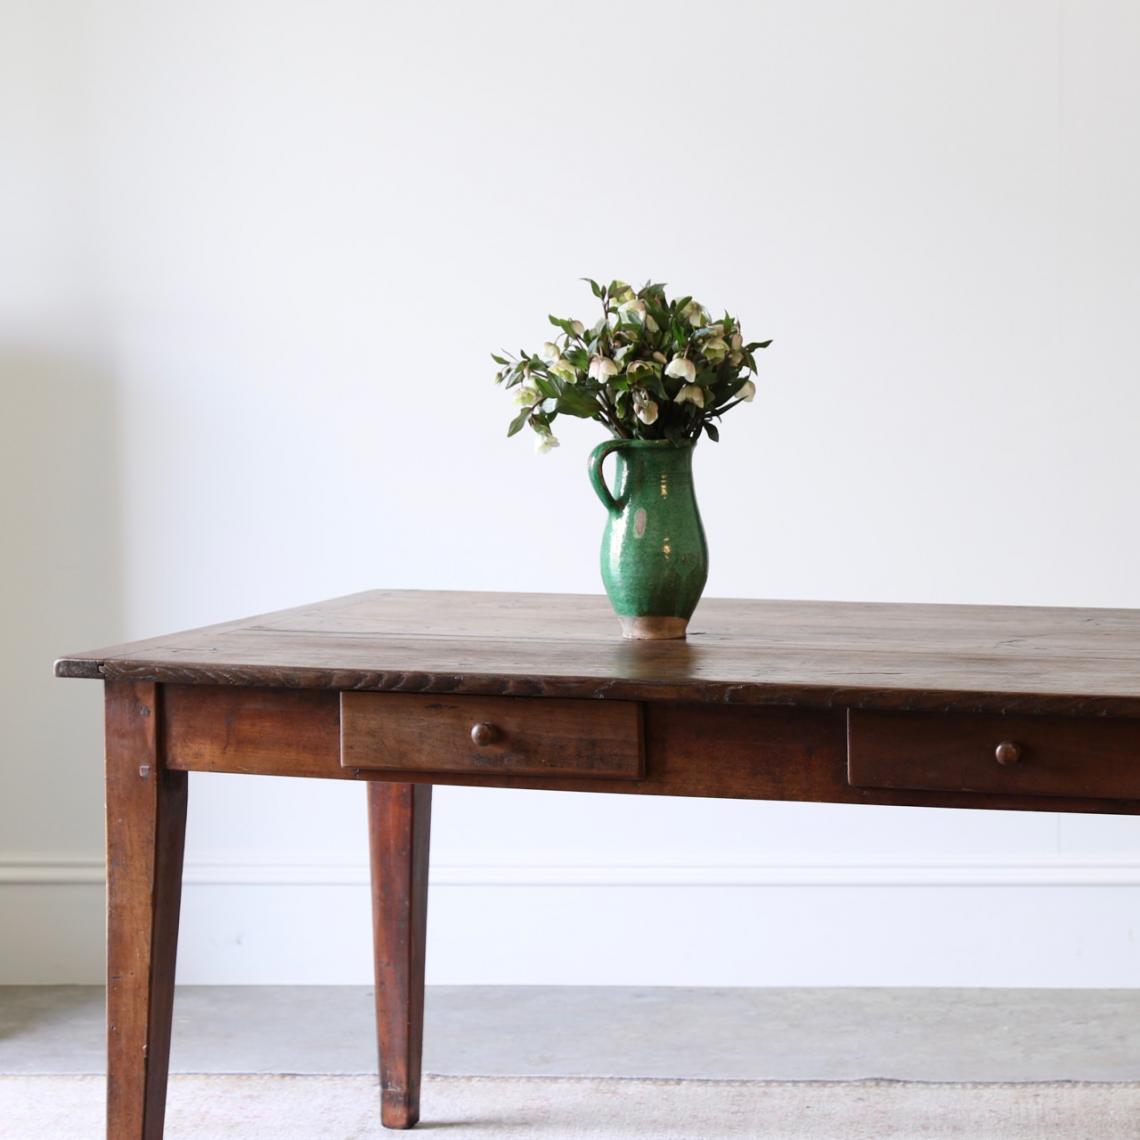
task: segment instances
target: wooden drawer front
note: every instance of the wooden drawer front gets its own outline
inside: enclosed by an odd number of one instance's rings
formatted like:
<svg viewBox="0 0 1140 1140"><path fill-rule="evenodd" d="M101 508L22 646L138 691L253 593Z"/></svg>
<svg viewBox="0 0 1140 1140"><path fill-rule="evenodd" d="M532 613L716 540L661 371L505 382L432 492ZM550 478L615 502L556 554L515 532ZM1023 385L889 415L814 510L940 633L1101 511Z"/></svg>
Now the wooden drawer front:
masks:
<svg viewBox="0 0 1140 1140"><path fill-rule="evenodd" d="M848 778L850 785L872 788L960 791L1097 798L1140 798L1140 720L955 714L897 713L851 710L848 714Z"/></svg>
<svg viewBox="0 0 1140 1140"><path fill-rule="evenodd" d="M385 693L341 693L341 764L345 767L389 771L488 773L531 775L579 775L594 778L637 779L644 775L644 754L641 705L635 702Z"/></svg>

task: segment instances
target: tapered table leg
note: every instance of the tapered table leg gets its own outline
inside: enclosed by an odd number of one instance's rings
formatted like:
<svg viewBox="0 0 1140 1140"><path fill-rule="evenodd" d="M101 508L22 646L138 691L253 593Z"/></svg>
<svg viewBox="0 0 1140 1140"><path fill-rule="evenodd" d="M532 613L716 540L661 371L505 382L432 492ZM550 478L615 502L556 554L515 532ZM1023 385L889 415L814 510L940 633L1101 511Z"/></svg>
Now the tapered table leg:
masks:
<svg viewBox="0 0 1140 1140"><path fill-rule="evenodd" d="M164 1125L187 796L187 773L159 770L157 749L158 715L157 687L150 683L107 682L105 689L108 924L107 1054L107 1140L161 1140Z"/></svg>
<svg viewBox="0 0 1140 1140"><path fill-rule="evenodd" d="M368 790L374 942L376 1016L379 1053L382 1123L389 1128L411 1128L419 1119L424 1001L424 978L432 785L370 781Z"/></svg>

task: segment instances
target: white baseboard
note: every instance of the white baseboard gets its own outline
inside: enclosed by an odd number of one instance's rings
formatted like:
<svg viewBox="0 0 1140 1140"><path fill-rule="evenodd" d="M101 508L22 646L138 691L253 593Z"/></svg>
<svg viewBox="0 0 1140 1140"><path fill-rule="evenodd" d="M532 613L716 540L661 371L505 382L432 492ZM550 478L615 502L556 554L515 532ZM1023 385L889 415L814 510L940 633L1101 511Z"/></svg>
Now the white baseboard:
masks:
<svg viewBox="0 0 1140 1140"><path fill-rule="evenodd" d="M432 862L430 882L438 886L518 887L648 887L1007 887L1140 886L1140 859L1112 860L1045 855L1013 860L929 859L917 862L897 857L854 862L777 860L747 862L711 861L697 864L651 859L635 863L566 861L549 855L535 859L469 863L453 858ZM359 860L331 858L298 860L273 854L253 858L246 853L231 858L187 859L183 879L186 886L360 886L368 883L368 866ZM102 858L0 857L0 885L38 885L49 886L102 884L106 878Z"/></svg>
<svg viewBox="0 0 1140 1140"><path fill-rule="evenodd" d="M507 856L475 865L441 850L430 874L428 981L442 984L1055 986L1140 987L1140 957L1135 952L1136 915L1140 914L1140 860L1045 856L1018 859L858 860L677 863L649 853L639 863L570 861L554 852L526 862ZM368 984L371 975L367 865L355 858L307 859L246 855L187 860L178 980L191 984ZM98 982L103 974L103 866L99 858L0 857L0 984Z"/></svg>

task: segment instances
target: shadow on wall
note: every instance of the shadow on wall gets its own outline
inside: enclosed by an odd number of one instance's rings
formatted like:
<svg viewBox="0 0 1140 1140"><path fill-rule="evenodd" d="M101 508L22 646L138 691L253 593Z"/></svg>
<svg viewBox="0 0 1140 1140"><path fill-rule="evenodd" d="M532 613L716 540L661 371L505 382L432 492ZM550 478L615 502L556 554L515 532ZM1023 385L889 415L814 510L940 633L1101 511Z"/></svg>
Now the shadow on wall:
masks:
<svg viewBox="0 0 1140 1140"><path fill-rule="evenodd" d="M74 965L99 959L102 938L101 887L77 891L75 881L91 874L90 861L101 861L103 848L101 685L53 679L50 665L59 654L110 642L121 636L122 602L114 384L88 360L0 346L0 532L3 536L0 564L0 689L4 730L0 742L0 924L5 930L0 982L79 980Z"/></svg>

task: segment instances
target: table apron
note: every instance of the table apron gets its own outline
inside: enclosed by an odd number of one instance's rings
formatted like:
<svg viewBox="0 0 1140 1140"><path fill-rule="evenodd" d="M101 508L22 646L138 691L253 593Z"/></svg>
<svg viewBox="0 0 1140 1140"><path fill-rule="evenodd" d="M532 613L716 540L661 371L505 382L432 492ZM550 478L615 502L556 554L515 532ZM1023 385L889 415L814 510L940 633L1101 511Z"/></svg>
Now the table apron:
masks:
<svg viewBox="0 0 1140 1140"><path fill-rule="evenodd" d="M650 702L644 704L645 775L638 779L612 779L583 776L433 771L430 756L409 757L408 771L341 766L340 693L328 690L166 684L160 687L160 764L175 770L356 780L674 796L1112 814L1140 814L1140 800L851 786L848 774L847 709Z"/></svg>

